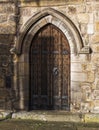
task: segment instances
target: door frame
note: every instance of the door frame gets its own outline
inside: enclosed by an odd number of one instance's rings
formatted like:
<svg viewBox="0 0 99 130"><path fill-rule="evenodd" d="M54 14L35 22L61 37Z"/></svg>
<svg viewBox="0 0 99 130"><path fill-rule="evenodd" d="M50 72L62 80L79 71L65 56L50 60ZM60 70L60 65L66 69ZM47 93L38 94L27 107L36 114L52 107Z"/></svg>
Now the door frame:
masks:
<svg viewBox="0 0 99 130"><path fill-rule="evenodd" d="M70 63L72 64L72 59L74 55L83 54L89 54L89 47L84 46L84 44L80 34L77 28L73 22L66 16L60 12L54 9L50 8L47 8L43 10L34 15L21 27L14 49L10 50L12 51L10 52L14 54L14 61L13 59L14 65L14 71L13 84L17 99L16 98L16 103L14 104L14 108L16 109L25 110L29 110L29 71L29 54L31 43L32 40L38 30L47 24L50 23L54 25L60 29L63 32L67 39L70 47L70 55L71 59ZM70 72L71 74L69 75L72 75L72 73ZM71 97L71 94L70 95Z"/></svg>

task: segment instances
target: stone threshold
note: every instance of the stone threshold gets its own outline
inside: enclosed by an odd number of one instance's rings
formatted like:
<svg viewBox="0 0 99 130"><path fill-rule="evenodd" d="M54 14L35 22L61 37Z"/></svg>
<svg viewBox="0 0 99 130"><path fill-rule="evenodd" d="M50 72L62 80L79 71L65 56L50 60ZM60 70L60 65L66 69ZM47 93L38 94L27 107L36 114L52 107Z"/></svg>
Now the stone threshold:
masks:
<svg viewBox="0 0 99 130"><path fill-rule="evenodd" d="M2 111L4 110L0 111L0 120L11 119L21 119L41 121L50 121L65 122L75 122L80 123L78 122L85 123L99 123L99 113L77 113L62 111L53 111L55 110L49 111L28 111L30 112L24 111L15 112L11 111Z"/></svg>

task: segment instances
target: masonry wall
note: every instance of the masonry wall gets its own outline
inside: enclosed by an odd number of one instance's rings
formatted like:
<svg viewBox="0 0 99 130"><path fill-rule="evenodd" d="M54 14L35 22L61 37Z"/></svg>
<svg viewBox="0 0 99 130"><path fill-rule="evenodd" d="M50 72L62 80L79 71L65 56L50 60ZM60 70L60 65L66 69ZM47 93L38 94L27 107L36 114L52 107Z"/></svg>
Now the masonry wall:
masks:
<svg viewBox="0 0 99 130"><path fill-rule="evenodd" d="M2 2L0 2L0 52L0 108L3 109L12 109L16 100L18 100L17 96L16 91L13 85L14 70L13 66L14 58L10 53L10 48L11 50L12 46L16 44L16 40L23 25L34 15L39 11L41 11L45 8L53 8L61 12L67 16L74 24L78 29L80 33L83 40L84 45L88 46L92 49L90 54L83 54L71 55L71 111L78 112L99 112L99 1L97 0L50 0L52 1L46 0L37 0L39 1L33 0L35 1L29 0L28 2L25 0L14 1L8 0L2 0Z"/></svg>
<svg viewBox="0 0 99 130"><path fill-rule="evenodd" d="M10 49L13 44L14 44L14 40L16 33L16 6L14 2L9 0L1 0L0 3L0 109L11 109L12 105L13 96L14 94L12 90L13 90L12 85L13 77L12 79L13 75L13 63L12 56L10 54Z"/></svg>

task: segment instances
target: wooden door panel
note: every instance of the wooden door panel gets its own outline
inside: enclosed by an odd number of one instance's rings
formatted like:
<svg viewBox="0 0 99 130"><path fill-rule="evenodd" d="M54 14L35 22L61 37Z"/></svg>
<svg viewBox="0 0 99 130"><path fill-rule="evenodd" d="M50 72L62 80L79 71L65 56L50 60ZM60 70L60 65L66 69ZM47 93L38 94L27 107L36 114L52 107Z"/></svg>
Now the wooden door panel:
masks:
<svg viewBox="0 0 99 130"><path fill-rule="evenodd" d="M69 91L70 81L70 49L67 41L66 38L62 32L54 26L50 24L49 24L44 27L37 33L33 39L32 46L31 44L30 59L30 69L31 73L30 78L31 94L31 109L68 109L69 105L69 99L70 95Z"/></svg>

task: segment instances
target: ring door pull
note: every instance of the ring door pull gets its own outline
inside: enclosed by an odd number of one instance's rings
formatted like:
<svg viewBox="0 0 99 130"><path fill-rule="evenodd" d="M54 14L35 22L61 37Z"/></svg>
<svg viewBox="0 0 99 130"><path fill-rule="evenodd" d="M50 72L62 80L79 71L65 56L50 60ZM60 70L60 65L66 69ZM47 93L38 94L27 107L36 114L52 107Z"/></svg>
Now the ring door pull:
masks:
<svg viewBox="0 0 99 130"><path fill-rule="evenodd" d="M53 75L56 76L57 76L59 72L58 73L58 69L59 68L55 67L53 69Z"/></svg>

